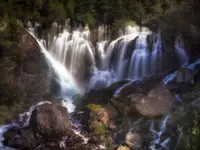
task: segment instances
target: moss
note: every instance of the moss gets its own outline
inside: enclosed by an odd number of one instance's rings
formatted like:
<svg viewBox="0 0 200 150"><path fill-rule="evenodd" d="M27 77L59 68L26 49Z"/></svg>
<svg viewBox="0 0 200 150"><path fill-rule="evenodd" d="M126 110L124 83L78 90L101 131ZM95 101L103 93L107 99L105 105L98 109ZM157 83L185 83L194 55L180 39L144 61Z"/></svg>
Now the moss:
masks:
<svg viewBox="0 0 200 150"><path fill-rule="evenodd" d="M97 124L97 126L96 124L93 130L93 133L96 135L104 135L106 133L106 129L105 125L101 124Z"/></svg>
<svg viewBox="0 0 200 150"><path fill-rule="evenodd" d="M16 117L12 115L16 114L21 111L21 110L23 106L23 102L21 101L17 103L16 103L9 107L9 106L4 105L0 105L0 125L5 124L6 124L6 121L10 121L13 120L13 117Z"/></svg>
<svg viewBox="0 0 200 150"><path fill-rule="evenodd" d="M101 109L102 107L100 105L92 104L88 104L90 105L85 106L93 112L98 113Z"/></svg>
<svg viewBox="0 0 200 150"><path fill-rule="evenodd" d="M195 114L195 119L194 119L192 124L190 128L189 128L185 131L184 132L183 128L179 127L179 130L181 138L181 144L179 144L177 150L181 149L190 150L196 150L200 149L200 145L199 141L200 137L200 126L199 124L197 112L193 113Z"/></svg>
<svg viewBox="0 0 200 150"><path fill-rule="evenodd" d="M8 107L3 105L1 106L0 107L0 124L5 124L5 121L11 119L10 111Z"/></svg>
<svg viewBox="0 0 200 150"><path fill-rule="evenodd" d="M104 138L105 140L105 145L106 149L110 150L113 149L112 140L112 138L110 134L106 134Z"/></svg>

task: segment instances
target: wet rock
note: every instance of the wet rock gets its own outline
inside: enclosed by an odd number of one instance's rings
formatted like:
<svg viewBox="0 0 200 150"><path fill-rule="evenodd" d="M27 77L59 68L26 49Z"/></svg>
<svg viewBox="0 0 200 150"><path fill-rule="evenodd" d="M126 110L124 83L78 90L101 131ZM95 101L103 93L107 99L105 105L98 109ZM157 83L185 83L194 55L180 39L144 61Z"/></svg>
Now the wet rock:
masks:
<svg viewBox="0 0 200 150"><path fill-rule="evenodd" d="M125 101L127 100L125 98L121 101L115 99L111 99L110 101L112 104L116 109L119 115L123 117L125 116L130 112L131 108L130 107L131 105L124 104L127 103Z"/></svg>
<svg viewBox="0 0 200 150"><path fill-rule="evenodd" d="M126 84L123 86L118 94L118 96L125 97L135 93L139 93L145 95L149 93L151 89L155 87L155 86L160 82L156 80L158 79L151 78L147 78L142 81L138 81L130 82Z"/></svg>
<svg viewBox="0 0 200 150"><path fill-rule="evenodd" d="M194 73L192 69L186 68L180 68L177 72L176 78L176 82L187 83L191 82L193 79L193 77Z"/></svg>
<svg viewBox="0 0 200 150"><path fill-rule="evenodd" d="M128 143L128 146L132 149L137 150L141 149L142 145L142 138L140 134L136 133L128 132L126 136L126 140L125 141L127 145Z"/></svg>
<svg viewBox="0 0 200 150"><path fill-rule="evenodd" d="M20 135L21 143L21 149L33 149L37 147L37 142L32 129L26 128L20 130L21 136Z"/></svg>
<svg viewBox="0 0 200 150"><path fill-rule="evenodd" d="M124 85L130 82L129 80L123 80L116 82L112 84L107 88L112 89L115 91Z"/></svg>
<svg viewBox="0 0 200 150"><path fill-rule="evenodd" d="M42 57L41 59L40 56L36 56L38 55L34 56L28 58L24 60L23 65L23 69L25 73L30 74L38 74L42 72L46 66L45 66L44 62L41 61Z"/></svg>
<svg viewBox="0 0 200 150"><path fill-rule="evenodd" d="M32 130L33 129L23 128L25 129L18 130L14 130L12 129L6 132L4 135L5 140L4 141L4 145L9 147L23 149L35 149L37 147L36 142L37 144L36 139Z"/></svg>
<svg viewBox="0 0 200 150"><path fill-rule="evenodd" d="M115 120L118 116L119 115L116 109L114 109L116 108L111 105L107 105L105 108L105 112L106 112L110 119L111 120Z"/></svg>
<svg viewBox="0 0 200 150"><path fill-rule="evenodd" d="M189 102L190 102L196 99L200 96L200 91L199 93L200 88L200 84L198 83L195 84L191 86L193 87L189 86L187 86L191 88L188 90L186 91L188 92L182 92L180 96L182 100L186 102L186 101Z"/></svg>
<svg viewBox="0 0 200 150"><path fill-rule="evenodd" d="M195 83L199 81L200 79L200 65L197 65L195 69L194 81Z"/></svg>
<svg viewBox="0 0 200 150"><path fill-rule="evenodd" d="M35 133L37 133L46 139L59 139L61 138L68 133L69 125L68 112L66 108L60 105L56 104L44 104L37 107L36 108L33 112L31 116L30 125L34 130Z"/></svg>
<svg viewBox="0 0 200 150"><path fill-rule="evenodd" d="M198 114L200 114L199 103L200 100L198 98L197 100L189 104L185 104L181 106L177 106L175 109L175 111L170 113L168 116L167 124L168 128L171 127L169 128L177 127L179 124L179 126L183 126L187 128L192 123L195 118L195 114L194 112L196 112Z"/></svg>
<svg viewBox="0 0 200 150"><path fill-rule="evenodd" d="M7 130L9 131L5 132L3 136L5 140L3 142L4 145L7 146L15 148L20 148L21 143L20 134L19 136L19 131L15 129L10 129L12 130Z"/></svg>
<svg viewBox="0 0 200 150"><path fill-rule="evenodd" d="M155 117L164 115L169 112L172 108L174 101L174 99L169 91L162 85L158 85L158 86L152 89L142 100L137 103L133 103L133 108L135 104L135 107L136 109L141 115L149 117Z"/></svg>
<svg viewBox="0 0 200 150"><path fill-rule="evenodd" d="M89 104L95 104L104 105L108 104L109 100L112 98L114 91L113 89L105 88L104 89L96 90L90 90L90 92L85 94L80 98L80 103L82 104L79 104L79 108L76 109L80 110L82 109Z"/></svg>

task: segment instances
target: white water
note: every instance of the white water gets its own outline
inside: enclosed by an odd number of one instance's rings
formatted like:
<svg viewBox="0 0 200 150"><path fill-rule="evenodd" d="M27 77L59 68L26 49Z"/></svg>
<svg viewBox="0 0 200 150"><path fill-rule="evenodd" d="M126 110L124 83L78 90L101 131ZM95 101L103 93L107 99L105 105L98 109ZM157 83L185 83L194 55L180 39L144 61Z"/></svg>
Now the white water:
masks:
<svg viewBox="0 0 200 150"><path fill-rule="evenodd" d="M98 89L103 87L108 86L115 81L126 79L137 80L141 80L146 77L147 77L161 73L170 67L169 64L168 59L165 55L165 51L161 47L162 41L159 33L157 34L153 33L146 28L141 28L137 26L131 27L132 26L127 26L124 31L121 32L121 36L115 40L111 41L111 33L109 27L105 25L100 25L98 29L98 33L95 33L93 36L99 35L97 37L96 50L89 39L95 37L90 37L90 31L87 26L84 28L80 27L70 32L69 25L65 26L63 31L61 31L57 36L55 33L55 28L59 25L54 25L48 37L53 37L48 40L48 47L47 47L50 51L51 55L67 69L69 74L71 74L77 82L80 87L84 87L85 92L89 89ZM188 63L188 58L186 53L184 49L184 45L181 36L178 36L174 42L174 47L180 63L182 65ZM151 38L150 43L147 43L147 36L150 36ZM152 43L152 50L149 49L149 44ZM135 46L133 45L136 40Z"/></svg>
<svg viewBox="0 0 200 150"><path fill-rule="evenodd" d="M157 34L152 33L146 28L132 27L128 26L125 31L125 34L113 41L112 40L109 44L107 40L102 40L97 43L97 52L100 58L100 66L98 70L99 75L103 71L109 73L115 73L115 79L110 80L110 78L104 78L103 82L108 81L105 85L109 85L112 81L116 81L124 79L129 79L134 81L137 80L142 80L143 78L162 73L163 72L173 66L170 66L169 58L166 56L165 51L162 47L162 42L160 32ZM174 47L179 61L180 65L186 65L189 59L185 51L183 41L181 37L182 36L178 36L175 41ZM154 34L149 38L152 38L152 47L151 51L148 47L147 36ZM100 80L98 80L98 76L94 73L95 78L92 78L92 82L101 82L102 80L102 75ZM133 40L137 40L136 41L135 47L130 48L130 44L133 43ZM94 89L94 86L90 87Z"/></svg>
<svg viewBox="0 0 200 150"><path fill-rule="evenodd" d="M125 31L124 35L108 44L109 36L104 36L105 33L99 35L99 41L97 44L98 48L95 52L92 48L90 40L90 32L88 28L83 29L81 28L75 30L71 33L66 29L57 36L52 34L53 36L53 41L50 40L50 43L47 43L43 40L39 41L36 37L33 36L36 40L45 56L55 72L57 81L61 86L60 97L67 97L70 101L63 101L63 106L66 106L71 113L75 108L70 100L71 96L77 93L81 93L83 92L79 89L80 85L77 85L75 80L79 81L84 79L85 74L89 73L91 74L89 84L89 88L101 88L109 85L115 81L128 78L132 80L140 80L150 75L154 75L162 70L162 63L166 60L163 60L161 45L162 40L158 37L154 42L152 51L147 50L147 36L152 33L145 28L140 31L138 27L132 27L128 26ZM187 55L185 52L181 39L177 39L175 46L179 59L181 65L185 65L188 61ZM158 143L164 146L168 143L170 139L166 139L164 142L160 143L160 137L165 128L166 120L165 118L162 122L160 131L157 133L159 138L155 141L152 142L152 148L155 148L155 144ZM3 140L2 134L11 127L20 127L19 124L14 123L10 125L1 126L0 130L0 144ZM131 53L127 55L129 51L128 46L134 40L136 40L136 46L131 48ZM100 54L100 68L96 66L96 61L95 54ZM23 119L25 115L30 118L31 113L34 108L31 107L30 111L22 115L20 118ZM175 74L166 77L165 83L174 78ZM21 120L22 126L26 126L28 124L28 120ZM120 92L123 87L120 87L113 96L116 96ZM193 69L196 63L188 66L188 67ZM104 28L101 28L101 33L104 32ZM0 148L3 147L1 143ZM46 50L49 49L50 53Z"/></svg>
<svg viewBox="0 0 200 150"><path fill-rule="evenodd" d="M32 113L37 106L42 105L48 103L48 104L52 104L51 102L47 101L43 101L38 103L37 104L32 106L29 110L30 111L25 112L21 114L20 115L19 121L18 119L17 121L7 125L4 125L0 126L0 150L11 150L10 148L6 147L4 147L2 141L3 143L4 139L3 134L10 129L16 128L17 129L23 128L28 126L29 124L29 123ZM62 105L67 108L69 113L73 112L73 107L75 106L70 106L72 105L68 103L70 102L64 101L62 101ZM82 135L81 134L79 130L73 130L75 134L81 137L84 141L83 145L87 143L89 139L85 137ZM60 143L61 147L63 145L65 145L62 140Z"/></svg>
<svg viewBox="0 0 200 150"><path fill-rule="evenodd" d="M81 82L84 78L85 74L89 72L93 72L93 71L95 67L95 62L94 53L91 47L90 41L89 39L90 35L90 31L87 27L83 28L80 27L71 33L65 29L59 35L55 35L53 39L53 42L49 44L50 46L49 48L50 52L54 58L64 66L66 67L68 71L77 81L77 82Z"/></svg>
<svg viewBox="0 0 200 150"><path fill-rule="evenodd" d="M179 61L181 66L184 66L188 64L189 60L188 56L185 51L184 49L184 45L183 40L181 36L179 36L176 38L175 45L176 51L179 57Z"/></svg>
<svg viewBox="0 0 200 150"><path fill-rule="evenodd" d="M50 103L51 105L51 102L47 101L42 101L44 102L40 102L37 104L32 106L29 110L29 111L22 114L20 114L20 118L19 121L11 123L12 124L4 125L0 126L0 150L5 149L5 150L9 150L9 148L4 147L2 141L3 143L4 139L3 134L10 129L14 128L18 128L27 127L29 125L29 121L32 113L34 109L38 106L46 103Z"/></svg>
<svg viewBox="0 0 200 150"><path fill-rule="evenodd" d="M166 76L163 80L164 84L166 84L170 81L174 79L176 77L177 71L175 71L175 72L171 74ZM191 69L194 71L196 66L200 64L200 59L197 59L195 62L190 64L185 67Z"/></svg>
<svg viewBox="0 0 200 150"><path fill-rule="evenodd" d="M167 145L170 140L170 138L167 138L163 140L165 141L161 141L161 137L162 133L166 130L166 124L168 117L167 115L163 120L160 121L159 126L159 131L156 131L154 128L154 122L152 122L152 124L150 128L150 131L156 135L156 139L153 141L152 141L150 146L151 150L157 150L156 148L156 144L158 144L162 146L164 148L166 148Z"/></svg>
<svg viewBox="0 0 200 150"><path fill-rule="evenodd" d="M75 94L80 92L80 90L72 76L67 70L65 67L55 60L45 48L41 42L40 42L35 38L39 45L41 49L41 50L44 54L47 59L50 63L56 74L58 78L58 82L60 83L61 89L61 93L60 91L61 96L65 96L69 97L74 95Z"/></svg>

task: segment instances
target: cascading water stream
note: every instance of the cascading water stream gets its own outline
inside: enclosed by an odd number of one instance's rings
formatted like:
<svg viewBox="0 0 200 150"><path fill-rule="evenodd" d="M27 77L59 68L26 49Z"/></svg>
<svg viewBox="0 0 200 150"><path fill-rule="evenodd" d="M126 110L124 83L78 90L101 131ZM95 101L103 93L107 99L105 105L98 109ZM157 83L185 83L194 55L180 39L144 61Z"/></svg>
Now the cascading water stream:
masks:
<svg viewBox="0 0 200 150"><path fill-rule="evenodd" d="M51 46L49 47L51 55L59 62L68 69L69 73L75 78L78 83L79 81L79 86L81 86L81 83L84 79L88 72L93 72L96 67L94 55L94 53L91 47L91 42L90 44L89 38L90 32L88 28L78 28L71 33L66 30L68 29L66 29L57 36L58 35L55 35L51 44L47 44Z"/></svg>
<svg viewBox="0 0 200 150"><path fill-rule="evenodd" d="M188 64L189 60L188 56L185 51L184 49L184 45L183 40L181 36L179 36L176 38L175 45L176 51L179 57L179 59L181 66L184 66Z"/></svg>
<svg viewBox="0 0 200 150"><path fill-rule="evenodd" d="M0 150L9 150L9 148L5 147L4 147L3 143L4 139L3 135L6 131L10 129L16 128L20 129L19 128L27 127L29 124L30 117L34 109L38 106L46 103L50 103L51 105L51 102L47 101L42 101L44 102L40 102L37 104L32 106L29 110L29 111L22 114L20 114L20 118L19 121L11 123L12 124L4 125L0 126Z"/></svg>
<svg viewBox="0 0 200 150"><path fill-rule="evenodd" d="M69 113L73 112L74 108L75 108L71 101L71 97L75 94L77 93L81 93L81 91L74 80L72 76L67 71L64 66L55 60L51 55L45 48L46 46L46 42L43 40L39 41L33 34L34 29L29 32L33 39L34 37L39 46L42 52L55 72L57 77L56 78L61 87L61 89L60 96L64 98L68 98L66 99L70 101L62 101L62 105L68 109ZM29 125L29 121L32 113L34 109L38 106L46 103L50 103L51 105L51 102L45 101L32 106L29 110L29 111L22 114L20 114L20 118L19 121L11 123L11 124L0 126L0 149L10 150L9 149L9 148L3 146L2 142L4 141L3 135L7 130L15 128L21 128L26 127ZM79 130L74 130L74 133L83 138L86 143L88 140L88 139L81 135L78 131Z"/></svg>
<svg viewBox="0 0 200 150"><path fill-rule="evenodd" d="M55 72L58 77L58 82L60 83L61 89L61 97L64 96L62 97L66 96L69 97L74 95L75 94L80 92L80 90L70 73L65 69L65 67L55 60L45 48L41 42L40 42L35 38L38 43L40 47L42 52L43 52L45 56L52 66Z"/></svg>
<svg viewBox="0 0 200 150"><path fill-rule="evenodd" d="M152 124L150 128L150 131L156 135L156 139L153 141L152 141L150 146L151 150L157 150L156 145L157 144L161 145L163 148L166 148L167 145L170 140L170 138L167 138L163 140L161 140L161 136L162 134L166 129L166 124L168 117L167 115L166 117L159 122L159 131L156 131L154 128L154 122L152 122Z"/></svg>

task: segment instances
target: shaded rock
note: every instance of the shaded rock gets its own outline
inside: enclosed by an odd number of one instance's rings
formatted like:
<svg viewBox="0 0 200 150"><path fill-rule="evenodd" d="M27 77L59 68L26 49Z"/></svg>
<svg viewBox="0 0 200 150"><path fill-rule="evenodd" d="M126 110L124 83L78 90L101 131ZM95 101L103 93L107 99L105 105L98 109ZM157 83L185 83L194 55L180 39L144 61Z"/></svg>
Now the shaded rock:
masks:
<svg viewBox="0 0 200 150"><path fill-rule="evenodd" d="M6 132L4 135L5 140L4 141L4 145L10 147L22 149L35 149L37 146L37 142L33 132L32 129L24 128L25 129L18 130L14 130L12 129Z"/></svg>
<svg viewBox="0 0 200 150"><path fill-rule="evenodd" d="M105 109L106 112L110 119L111 120L115 120L118 116L119 115L116 109L111 105L107 105Z"/></svg>
<svg viewBox="0 0 200 150"><path fill-rule="evenodd" d="M31 57L30 57L24 60L23 65L23 69L25 73L30 74L38 74L42 72L45 68L47 66L40 60L43 59L39 57L41 56L33 56Z"/></svg>
<svg viewBox="0 0 200 150"><path fill-rule="evenodd" d="M151 77L149 78L147 78L142 81L136 81L130 82L126 84L124 84L121 88L120 86L120 91L118 93L116 97L118 96L118 97L122 96L120 97L125 97L130 95L134 93L139 93L145 95L149 93L151 89L155 87L159 82L158 80Z"/></svg>
<svg viewBox="0 0 200 150"><path fill-rule="evenodd" d="M85 94L80 98L80 103L82 104L79 104L79 108L76 109L82 109L89 104L95 104L104 105L108 104L109 100L112 98L114 91L113 89L105 88L104 89L96 90L90 90L90 92Z"/></svg>
<svg viewBox="0 0 200 150"><path fill-rule="evenodd" d="M195 67L196 72L195 70L194 81L195 83L199 81L200 79L200 65L196 65L196 69Z"/></svg>
<svg viewBox="0 0 200 150"><path fill-rule="evenodd" d="M112 84L107 88L111 89L116 90L123 86L124 85L130 82L129 80L123 80L116 82Z"/></svg>
<svg viewBox="0 0 200 150"><path fill-rule="evenodd" d="M68 133L69 125L68 112L66 108L60 105L52 104L44 104L37 107L36 108L33 112L31 116L30 125L34 130L35 133L37 133L46 139L59 139L61 138Z"/></svg>
<svg viewBox="0 0 200 150"><path fill-rule="evenodd" d="M20 148L21 142L20 135L18 134L20 134L18 130L12 129L10 130L9 130L6 132L5 132L3 136L5 140L3 142L4 145L7 146L15 148Z"/></svg>
<svg viewBox="0 0 200 150"><path fill-rule="evenodd" d="M176 82L183 82L181 83L185 82L188 83L192 81L193 79L193 77L194 73L192 69L186 68L182 68L178 70L176 76Z"/></svg>
<svg viewBox="0 0 200 150"><path fill-rule="evenodd" d="M137 150L141 149L142 145L142 138L140 134L136 133L128 132L126 136L126 140L125 141L127 145L128 143L128 146L132 149Z"/></svg>
<svg viewBox="0 0 200 150"><path fill-rule="evenodd" d="M84 142L82 138L74 133L75 132L71 131L69 133L65 138L65 146L64 150L92 150L96 148L94 148L96 144L97 143L88 142L87 144L85 143Z"/></svg>
<svg viewBox="0 0 200 150"><path fill-rule="evenodd" d="M111 99L110 101L112 104L116 109L119 115L123 117L124 116L125 116L130 112L131 108L130 106L132 105L129 105L125 104L126 98L122 99L125 101L122 101L124 102L115 99Z"/></svg>
<svg viewBox="0 0 200 150"><path fill-rule="evenodd" d="M193 84L191 88L190 86L190 89L185 92L182 92L180 95L180 96L183 101L187 101L190 102L198 98L199 96L200 98L200 91L199 93L200 87L200 83L196 83L194 86Z"/></svg>
<svg viewBox="0 0 200 150"><path fill-rule="evenodd" d="M171 92L177 94L175 93L180 93L180 94L190 91L188 90L192 90L191 89L194 85L191 83L183 82L185 83L170 82L172 83L168 83L166 86L167 89Z"/></svg>
<svg viewBox="0 0 200 150"><path fill-rule="evenodd" d="M21 136L21 148L26 149L26 148L33 149L37 147L37 142L32 129L25 128L20 130Z"/></svg>
<svg viewBox="0 0 200 150"><path fill-rule="evenodd" d="M167 127L173 128L174 126L174 128L178 126L178 125L180 126L189 127L190 124L194 122L193 121L195 118L195 111L198 114L200 114L200 108L199 110L200 106L199 108L200 99L198 99L189 104L185 104L181 106L177 106L175 109L175 111L170 113L168 116L169 116L167 122Z"/></svg>
<svg viewBox="0 0 200 150"><path fill-rule="evenodd" d="M163 85L160 85L150 91L147 96L142 99L142 100L137 103L133 103L133 108L135 104L135 106L136 110L142 115L144 116L151 117L161 116L165 114L171 110L173 105L174 99L171 94Z"/></svg>

